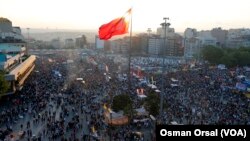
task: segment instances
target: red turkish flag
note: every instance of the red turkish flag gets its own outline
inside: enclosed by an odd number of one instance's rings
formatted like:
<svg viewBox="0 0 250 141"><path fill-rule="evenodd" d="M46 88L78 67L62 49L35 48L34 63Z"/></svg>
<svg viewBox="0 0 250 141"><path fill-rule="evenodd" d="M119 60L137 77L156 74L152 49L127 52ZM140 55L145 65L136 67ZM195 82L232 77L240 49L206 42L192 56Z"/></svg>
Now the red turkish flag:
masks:
<svg viewBox="0 0 250 141"><path fill-rule="evenodd" d="M106 24L102 24L104 25L100 26L99 31L99 38L102 40L107 40L111 38L112 36L125 34L128 33L129 22L130 21L126 20L126 16L129 16L131 12L131 9L130 9L126 12L125 16L123 16L119 18L117 18L113 20Z"/></svg>

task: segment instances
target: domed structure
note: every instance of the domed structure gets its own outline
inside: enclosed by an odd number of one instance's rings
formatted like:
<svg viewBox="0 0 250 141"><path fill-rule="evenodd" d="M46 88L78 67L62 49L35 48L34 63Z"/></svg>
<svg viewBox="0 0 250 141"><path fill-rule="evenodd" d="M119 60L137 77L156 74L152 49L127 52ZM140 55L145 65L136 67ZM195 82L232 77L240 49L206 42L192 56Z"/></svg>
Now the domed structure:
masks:
<svg viewBox="0 0 250 141"><path fill-rule="evenodd" d="M7 22L11 23L11 21L10 20L6 18L0 17L0 21L2 24L2 22L6 23Z"/></svg>
<svg viewBox="0 0 250 141"><path fill-rule="evenodd" d="M0 18L0 31L3 32L12 32L12 23L9 19L1 17Z"/></svg>

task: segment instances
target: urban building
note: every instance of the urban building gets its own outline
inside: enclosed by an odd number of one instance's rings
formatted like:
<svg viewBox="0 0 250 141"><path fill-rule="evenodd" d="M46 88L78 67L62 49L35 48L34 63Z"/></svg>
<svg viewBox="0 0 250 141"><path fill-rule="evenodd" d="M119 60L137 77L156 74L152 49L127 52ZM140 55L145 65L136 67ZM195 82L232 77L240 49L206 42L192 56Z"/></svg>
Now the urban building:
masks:
<svg viewBox="0 0 250 141"><path fill-rule="evenodd" d="M77 48L86 48L87 44L87 40L85 35L83 35L81 36L76 38L75 40L75 44Z"/></svg>
<svg viewBox="0 0 250 141"><path fill-rule="evenodd" d="M61 48L62 46L61 42L59 38L55 39L52 39L51 42L51 47L54 48Z"/></svg>
<svg viewBox="0 0 250 141"><path fill-rule="evenodd" d="M184 35L185 40L186 39L193 38L198 36L198 33L196 29L194 28L187 28L186 30L185 28Z"/></svg>
<svg viewBox="0 0 250 141"><path fill-rule="evenodd" d="M226 30L222 30L222 28L218 27L220 28L214 28L211 30L211 34L215 39L216 37L217 42L216 43L217 46L221 47L225 47L227 38L228 31Z"/></svg>
<svg viewBox="0 0 250 141"><path fill-rule="evenodd" d="M105 41L103 40L99 40L101 39L97 36L95 36L95 49L104 49L104 45Z"/></svg>
<svg viewBox="0 0 250 141"><path fill-rule="evenodd" d="M228 36L226 44L226 46L231 48L240 47L250 47L250 29L240 28L242 29L229 29L228 32Z"/></svg>
<svg viewBox="0 0 250 141"><path fill-rule="evenodd" d="M171 37L175 36L175 32L174 28L170 28L169 26L166 26L166 37ZM164 38L164 33L165 35L164 31L165 32L163 27L159 27L158 29L157 27L157 33L155 34L160 35L160 37Z"/></svg>
<svg viewBox="0 0 250 141"><path fill-rule="evenodd" d="M163 27L159 28L157 28L157 35L159 35L162 40L162 42L160 52L161 52L160 55L169 56L182 56L184 55L183 38L182 36L176 33L175 32L174 28L170 28L168 24L166 27L166 32L165 47L164 44L165 32Z"/></svg>
<svg viewBox="0 0 250 141"><path fill-rule="evenodd" d="M0 42L10 42L14 43L15 42L19 42L24 41L24 38L22 34L21 35L21 31L20 27L12 27L12 23L9 19L0 17Z"/></svg>
<svg viewBox="0 0 250 141"><path fill-rule="evenodd" d="M201 40L202 46L208 46L209 45L216 46L217 41L215 37L212 36L210 31L208 30L204 31L203 29L202 31L198 32L198 38Z"/></svg>
<svg viewBox="0 0 250 141"><path fill-rule="evenodd" d="M159 55L161 54L161 50L163 45L163 38L160 37L160 36L154 35L156 36L151 36L148 40L148 54L151 55Z"/></svg>
<svg viewBox="0 0 250 141"><path fill-rule="evenodd" d="M122 39L115 39L117 40L110 41L110 48L111 52L116 53L120 53L121 51L121 44L122 40L121 42Z"/></svg>
<svg viewBox="0 0 250 141"><path fill-rule="evenodd" d="M197 37L194 37L190 38L185 38L184 41L184 54L185 58L186 58L190 59L195 57L196 54L198 58L199 56L200 58L201 44L201 39L200 41Z"/></svg>
<svg viewBox="0 0 250 141"><path fill-rule="evenodd" d="M183 43L184 47L184 56L186 59L190 59L194 58L194 56L200 53L201 43L202 43L200 39L198 37L198 33L196 29L194 28L187 28L186 30L185 28L184 35Z"/></svg>
<svg viewBox="0 0 250 141"><path fill-rule="evenodd" d="M75 47L75 43L73 39L71 38L67 38L69 39L65 39L65 45L64 43L65 48L74 48Z"/></svg>
<svg viewBox="0 0 250 141"><path fill-rule="evenodd" d="M111 41L110 45L111 45L110 47L112 52L117 53L124 54L128 54L128 50L130 45L130 38L129 36L125 36L127 37L123 37L122 39L114 39L116 40Z"/></svg>
<svg viewBox="0 0 250 141"><path fill-rule="evenodd" d="M138 41L138 51L139 53L145 55L143 54L148 54L148 49L149 51L148 47L149 49L148 41L151 35L149 34L142 33L137 35Z"/></svg>
<svg viewBox="0 0 250 141"><path fill-rule="evenodd" d="M11 33L13 30L12 23L9 19L1 17L0 18L0 32L3 33Z"/></svg>
<svg viewBox="0 0 250 141"><path fill-rule="evenodd" d="M173 35L175 36L169 37L171 36L167 37L166 42L166 48L165 55L168 56L178 56L180 57L184 55L183 37L177 34Z"/></svg>
<svg viewBox="0 0 250 141"><path fill-rule="evenodd" d="M125 38L124 36L120 45L120 49L122 54L127 54L129 50L130 44L130 37L129 36L125 36Z"/></svg>
<svg viewBox="0 0 250 141"><path fill-rule="evenodd" d="M22 87L25 81L34 68L35 66L34 62L35 64L36 57L33 55L28 55L27 50L27 44L24 40L22 35L21 34L21 29L18 27L12 27L12 22L9 20L5 18L0 18L0 66L0 70L5 72L5 78L8 82L10 84L10 88L7 94L13 94L16 90L20 90Z"/></svg>
<svg viewBox="0 0 250 141"><path fill-rule="evenodd" d="M146 34L139 34L135 36L132 36L131 39L132 44L131 49L131 54L134 55L146 55L148 52L148 35ZM109 44L111 52L117 53L121 53L125 54L129 52L128 51L130 46L130 36L126 36L120 39L111 40Z"/></svg>

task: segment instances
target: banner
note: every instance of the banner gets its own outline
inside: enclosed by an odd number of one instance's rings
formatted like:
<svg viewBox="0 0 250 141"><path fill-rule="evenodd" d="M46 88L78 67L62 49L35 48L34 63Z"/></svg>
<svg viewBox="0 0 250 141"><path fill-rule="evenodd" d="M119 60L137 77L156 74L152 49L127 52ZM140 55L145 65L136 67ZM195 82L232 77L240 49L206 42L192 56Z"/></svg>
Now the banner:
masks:
<svg viewBox="0 0 250 141"><path fill-rule="evenodd" d="M236 83L236 88L240 90L245 91L246 89L246 85L239 82Z"/></svg>

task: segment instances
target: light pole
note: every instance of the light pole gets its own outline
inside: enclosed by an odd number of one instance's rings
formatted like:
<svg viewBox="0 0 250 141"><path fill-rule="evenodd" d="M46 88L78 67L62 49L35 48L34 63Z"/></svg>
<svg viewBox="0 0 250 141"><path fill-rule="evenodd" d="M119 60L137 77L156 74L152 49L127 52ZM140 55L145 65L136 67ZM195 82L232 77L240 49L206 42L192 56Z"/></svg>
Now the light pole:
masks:
<svg viewBox="0 0 250 141"><path fill-rule="evenodd" d="M29 42L29 32L30 28L27 28L27 34L28 38L27 36Z"/></svg>
<svg viewBox="0 0 250 141"><path fill-rule="evenodd" d="M149 43L150 33L152 32L151 28L148 28L147 30L148 34L147 43L147 48L146 52L148 53L149 47Z"/></svg>
<svg viewBox="0 0 250 141"><path fill-rule="evenodd" d="M162 90L161 88L160 103L160 122L163 115L163 102L164 86L164 78L165 66L165 62L164 64L165 60L165 58L164 54L165 56L166 41L166 27L170 25L170 23L166 23L168 22L166 21L170 19L165 17L163 18L164 22L165 23L161 23L161 27L162 26L164 30L163 50L162 60L163 58L162 63L162 74L163 76L161 78L161 84Z"/></svg>
<svg viewBox="0 0 250 141"><path fill-rule="evenodd" d="M27 39L28 37L27 42L26 54L28 54L29 46L30 39L29 34L29 32L30 28L27 28L27 37L28 35Z"/></svg>

